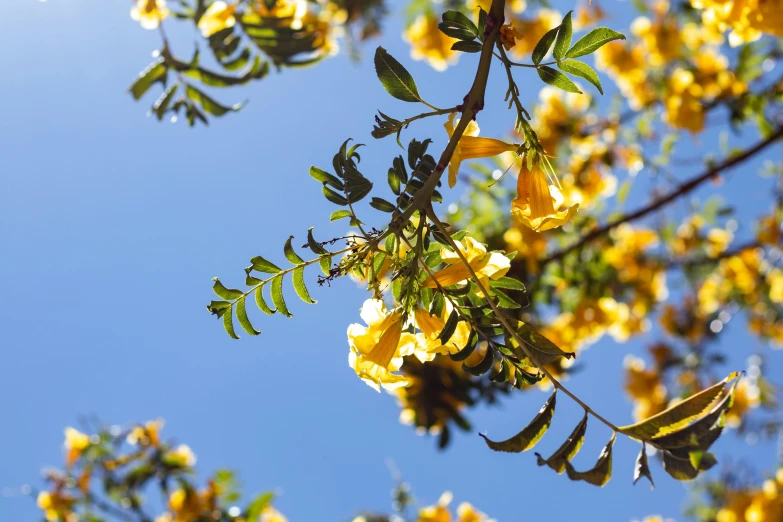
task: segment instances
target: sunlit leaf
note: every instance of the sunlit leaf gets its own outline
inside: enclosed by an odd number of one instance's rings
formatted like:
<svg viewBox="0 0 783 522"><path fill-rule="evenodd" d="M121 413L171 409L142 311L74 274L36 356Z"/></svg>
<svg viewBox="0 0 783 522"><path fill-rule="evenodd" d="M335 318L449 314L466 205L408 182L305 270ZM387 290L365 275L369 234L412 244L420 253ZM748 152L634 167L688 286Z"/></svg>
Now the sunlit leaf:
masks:
<svg viewBox="0 0 783 522"><path fill-rule="evenodd" d="M553 57L558 61L562 60L571 44L572 34L572 22L571 17L572 13L570 10L563 19L558 31L553 50Z"/></svg>
<svg viewBox="0 0 783 522"><path fill-rule="evenodd" d="M616 40L625 40L625 36L622 34L607 28L601 27L592 30L577 41L565 55L565 58L576 58L582 56L589 55L607 43Z"/></svg>
<svg viewBox="0 0 783 522"><path fill-rule="evenodd" d="M537 442L541 439L548 429L550 425L555 411L557 390L555 390L533 420L522 431L510 438L504 441L496 442L490 440L484 434L480 434L491 449L498 451L516 453L522 452L534 447Z"/></svg>
<svg viewBox="0 0 783 522"><path fill-rule="evenodd" d="M612 473L612 449L616 436L616 432L613 432L611 439L604 447L594 467L589 470L582 472L576 471L569 462L566 462L566 469L568 477L572 480L579 481L584 481L597 486L602 487L610 480Z"/></svg>
<svg viewBox="0 0 783 522"><path fill-rule="evenodd" d="M394 97L403 101L412 102L417 102L421 101L415 82L408 71L382 47L377 47L374 60L377 76L388 93Z"/></svg>
<svg viewBox="0 0 783 522"><path fill-rule="evenodd" d="M227 300L233 300L238 298L242 296L243 292L237 289L231 289L227 288L220 282L218 278L212 278L215 282L213 286L213 291L217 296Z"/></svg>
<svg viewBox="0 0 783 522"><path fill-rule="evenodd" d="M548 66L541 66L536 69L540 78L546 83L568 92L580 94L583 92L564 74Z"/></svg>
<svg viewBox="0 0 783 522"><path fill-rule="evenodd" d="M646 477L649 481L652 489L654 489L654 482L650 471L646 449L646 444L644 442L639 454L637 457L634 470L633 482L634 486L642 476Z"/></svg>
<svg viewBox="0 0 783 522"><path fill-rule="evenodd" d="M149 88L157 82L166 83L167 73L168 69L161 57L142 71L132 85L130 86L129 91L135 100L139 99L146 93Z"/></svg>
<svg viewBox="0 0 783 522"><path fill-rule="evenodd" d="M233 313L225 313L222 317L223 321L223 325L225 330L228 334L228 335L234 339L239 339L235 332L233 322Z"/></svg>
<svg viewBox="0 0 783 522"><path fill-rule="evenodd" d="M534 64L538 65L546 55L551 47L556 38L559 28L559 26L546 32L540 39L536 45L532 53L532 60Z"/></svg>
<svg viewBox="0 0 783 522"><path fill-rule="evenodd" d="M284 277L280 276L273 279L271 283L270 293L272 301L279 313L289 318L293 316L289 311L286 305L283 294L283 281Z"/></svg>
<svg viewBox="0 0 783 522"><path fill-rule="evenodd" d="M284 246L284 253L287 260L292 264L296 265L304 263L304 259L301 258L294 250L292 245L292 241L295 236L289 236Z"/></svg>
<svg viewBox="0 0 783 522"><path fill-rule="evenodd" d="M261 332L254 329L251 323L247 314L245 301L247 300L244 295L236 301L235 305L235 309L236 315L243 329L249 334L255 336L261 333Z"/></svg>
<svg viewBox="0 0 783 522"><path fill-rule="evenodd" d="M585 79L595 86L602 95L603 93L602 87L597 73L587 64L577 60L567 59L557 64L559 68L565 72Z"/></svg>
<svg viewBox="0 0 783 522"><path fill-rule="evenodd" d="M258 287L255 291L255 299L257 307L263 312L268 315L274 314L277 311L268 306L263 296L263 287Z"/></svg>
<svg viewBox="0 0 783 522"><path fill-rule="evenodd" d="M540 454L536 453L538 465L541 466L547 465L559 474L565 470L567 464L579 451L584 441L584 437L586 429L588 416L586 411L582 419L566 440L548 459L544 459Z"/></svg>
<svg viewBox="0 0 783 522"><path fill-rule="evenodd" d="M527 348L535 358L535 362L529 359L514 337L509 335L506 344L512 348L523 363L528 366L545 366L553 362L560 357L572 358L576 355L571 352L565 352L558 347L548 339L527 324L521 321L516 321L516 331L525 342Z"/></svg>
<svg viewBox="0 0 783 522"><path fill-rule="evenodd" d="M297 268L293 270L292 277L292 282L295 290L300 299L306 303L311 304L315 304L317 301L311 298L305 284L304 279L304 266Z"/></svg>
<svg viewBox="0 0 783 522"><path fill-rule="evenodd" d="M277 274L282 270L272 263L260 256L255 256L250 260L252 269L264 273Z"/></svg>

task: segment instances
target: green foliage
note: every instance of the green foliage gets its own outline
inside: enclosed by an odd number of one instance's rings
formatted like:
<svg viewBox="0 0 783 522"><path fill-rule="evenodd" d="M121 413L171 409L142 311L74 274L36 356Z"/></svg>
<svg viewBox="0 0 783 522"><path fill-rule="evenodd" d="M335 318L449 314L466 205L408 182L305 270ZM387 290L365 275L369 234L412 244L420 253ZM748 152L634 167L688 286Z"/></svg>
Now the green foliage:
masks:
<svg viewBox="0 0 783 522"><path fill-rule="evenodd" d="M576 58L591 54L604 45L612 41L626 39L623 34L607 28L601 27L592 30L582 37L565 53L564 58Z"/></svg>
<svg viewBox="0 0 783 522"><path fill-rule="evenodd" d="M408 102L421 102L423 101L419 94L415 81L408 71L382 47L377 47L374 60L376 73L383 86L390 95L400 100Z"/></svg>
<svg viewBox="0 0 783 522"><path fill-rule="evenodd" d="M566 75L548 66L541 66L537 68L538 74L542 81L548 84L559 88L567 92L581 94L582 92Z"/></svg>
<svg viewBox="0 0 783 522"><path fill-rule="evenodd" d="M571 480L588 482L590 484L602 487L610 480L612 472L612 449L616 436L616 432L613 432L611 439L602 450L596 463L593 468L583 472L576 471L572 466L569 460L565 462L566 470L568 476Z"/></svg>
<svg viewBox="0 0 783 522"><path fill-rule="evenodd" d="M532 448L544 435L550 425L555 412L556 398L556 390L550 397L533 420L517 434L509 439L499 442L494 442L487 438L484 434L480 434L484 439L490 449L497 451L516 453L522 452Z"/></svg>
<svg viewBox="0 0 783 522"><path fill-rule="evenodd" d="M536 453L538 466L548 466L559 474L563 472L569 462L579 451L583 444L587 426L588 415L586 411L584 416L561 446L548 458L544 459L540 454Z"/></svg>

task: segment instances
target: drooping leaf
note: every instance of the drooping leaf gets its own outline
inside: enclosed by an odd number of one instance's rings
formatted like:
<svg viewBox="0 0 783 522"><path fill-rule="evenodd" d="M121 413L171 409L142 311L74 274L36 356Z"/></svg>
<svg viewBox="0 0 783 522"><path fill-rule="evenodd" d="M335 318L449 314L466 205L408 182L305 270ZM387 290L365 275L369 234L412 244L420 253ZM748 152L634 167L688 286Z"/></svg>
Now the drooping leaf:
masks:
<svg viewBox="0 0 783 522"><path fill-rule="evenodd" d="M292 245L292 241L295 236L289 236L284 246L284 253L287 260L294 265L298 265L304 263L304 261L294 250Z"/></svg>
<svg viewBox="0 0 783 522"><path fill-rule="evenodd" d="M443 329L440 333L438 337L442 345L446 345L453 335L460 320L459 314L455 308L450 314L445 324Z"/></svg>
<svg viewBox="0 0 783 522"><path fill-rule="evenodd" d="M302 301L309 304L315 304L317 301L311 298L305 284L304 279L304 265L293 270L292 276L292 280L295 291Z"/></svg>
<svg viewBox="0 0 783 522"><path fill-rule="evenodd" d="M277 311L269 307L264 298L263 293L263 286L259 286L255 291L255 299L257 307L263 312L268 315L274 314Z"/></svg>
<svg viewBox="0 0 783 522"><path fill-rule="evenodd" d="M700 472L706 471L713 467L718 461L712 453L704 453L699 456L697 462L699 468L695 467L690 458L683 458L677 457L668 452L663 452L663 465L664 469L670 476L679 481L689 481L695 479Z"/></svg>
<svg viewBox="0 0 783 522"><path fill-rule="evenodd" d="M520 291L525 291L525 287L523 283L522 283L517 280L510 277L502 277L496 280L490 280L490 288L499 288Z"/></svg>
<svg viewBox="0 0 783 522"><path fill-rule="evenodd" d="M286 305L283 294L283 290L282 288L284 276L280 276L273 279L271 283L270 293L272 301L279 313L289 318L293 316L289 311Z"/></svg>
<svg viewBox="0 0 783 522"><path fill-rule="evenodd" d="M152 106L152 111L156 116L159 121L162 120L168 109L172 100L179 88L179 83L174 83L165 90Z"/></svg>
<svg viewBox="0 0 783 522"><path fill-rule="evenodd" d="M575 58L591 54L605 44L615 40L625 40L625 36L620 33L604 27L600 27L592 30L577 41L565 55L565 58Z"/></svg>
<svg viewBox="0 0 783 522"><path fill-rule="evenodd" d="M616 432L613 432L611 439L604 447L594 467L589 470L582 472L576 471L569 462L566 462L566 469L568 477L572 480L577 481L584 481L597 486L602 487L610 480L612 473L612 449L616 436Z"/></svg>
<svg viewBox="0 0 783 522"><path fill-rule="evenodd" d="M232 306L230 302L224 301L218 301L212 300L206 309L212 314L221 317L226 311L230 311Z"/></svg>
<svg viewBox="0 0 783 522"><path fill-rule="evenodd" d="M320 258L319 263L321 269L325 276L329 276L331 273L332 256L324 256Z"/></svg>
<svg viewBox="0 0 783 522"><path fill-rule="evenodd" d="M408 71L382 47L378 47L375 54L374 61L377 76L388 93L394 97L403 101L412 102L417 102L421 101L415 82Z"/></svg>
<svg viewBox="0 0 783 522"><path fill-rule="evenodd" d="M628 426L620 427L619 431L627 435L640 440L650 440L656 437L660 437L679 430L685 427L708 412L716 399L722 394L725 384L735 379L739 375L735 371L725 379L706 389L685 399L664 411L638 423Z"/></svg>
<svg viewBox="0 0 783 522"><path fill-rule="evenodd" d="M219 297L223 299L229 300L233 300L238 298L242 296L243 292L237 289L231 289L227 288L221 283L217 277L212 279L215 281L213 288L213 292Z"/></svg>
<svg viewBox="0 0 783 522"><path fill-rule="evenodd" d="M165 64L163 58L159 58L142 71L132 85L130 86L129 91L135 100L140 99L154 83L159 82L165 84L166 82L168 68Z"/></svg>
<svg viewBox="0 0 783 522"><path fill-rule="evenodd" d="M572 36L572 22L571 17L572 13L570 10L563 19L558 31L553 50L553 57L558 61L562 60L571 44Z"/></svg>
<svg viewBox="0 0 783 522"><path fill-rule="evenodd" d="M382 198L377 197L373 197L370 202L370 206L380 211L390 213L395 211L397 207L391 203L387 201Z"/></svg>
<svg viewBox="0 0 783 522"><path fill-rule="evenodd" d="M507 440L499 442L492 441L483 434L479 434L490 448L496 451L515 453L519 453L527 450L531 448L541 439L548 429L550 425L555 411L557 390L555 390L533 420L520 432Z"/></svg>
<svg viewBox="0 0 783 522"><path fill-rule="evenodd" d="M243 329L249 334L253 336L259 335L261 332L254 329L251 323L247 314L246 305L245 303L246 299L244 295L236 301L235 305L235 309L236 315Z"/></svg>
<svg viewBox="0 0 783 522"><path fill-rule="evenodd" d="M558 63L558 67L565 72L585 79L595 86L603 96L602 87L597 73L586 63L571 59L568 59Z"/></svg>
<svg viewBox="0 0 783 522"><path fill-rule="evenodd" d="M462 369L467 372L473 375L480 376L487 372L491 368L494 361L494 356L495 354L493 349L487 346L487 350L481 362L474 367L470 367L462 363Z"/></svg>
<svg viewBox="0 0 783 522"><path fill-rule="evenodd" d="M390 168L388 171L387 179L390 188L395 195L399 195L401 191L400 189L401 181L399 176L394 168Z"/></svg>
<svg viewBox="0 0 783 522"><path fill-rule="evenodd" d="M342 206L348 206L348 201L346 198L330 189L325 185L322 187L322 191L327 200L335 204Z"/></svg>
<svg viewBox="0 0 783 522"><path fill-rule="evenodd" d="M224 328L228 335L234 339L239 339L235 332L233 322L233 314L229 312L230 313L224 313L222 317L223 323Z"/></svg>
<svg viewBox="0 0 783 522"><path fill-rule="evenodd" d="M250 259L252 269L264 273L275 274L279 273L281 269L272 263L260 256L256 256Z"/></svg>
<svg viewBox="0 0 783 522"><path fill-rule="evenodd" d="M317 255L324 255L330 253L314 239L313 234L313 227L308 228L308 246L313 253Z"/></svg>
<svg viewBox="0 0 783 522"><path fill-rule="evenodd" d="M538 74L543 81L548 84L559 88L565 91L573 93L581 94L582 92L566 75L548 66L539 66L537 69Z"/></svg>
<svg viewBox="0 0 783 522"><path fill-rule="evenodd" d="M450 354L450 358L455 361L460 362L466 360L474 352L477 345L477 336L475 331L471 331L471 334L467 343L465 347L458 352L453 354Z"/></svg>
<svg viewBox="0 0 783 522"><path fill-rule="evenodd" d="M517 340L512 336L508 336L506 345L511 347L526 366L545 366L553 362L560 357L572 358L576 355L571 352L565 352L558 347L548 339L536 331L527 324L521 321L516 321L516 331L525 342L527 349L533 354L535 361L530 360L519 346Z"/></svg>
<svg viewBox="0 0 783 522"><path fill-rule="evenodd" d="M536 45L532 53L532 62L537 65L541 62L548 52L556 38L559 29L559 25L545 33L540 39Z"/></svg>
<svg viewBox="0 0 783 522"><path fill-rule="evenodd" d="M650 481L651 489L654 489L654 483L649 466L646 450L646 444L642 442L642 447L636 460L633 481L634 486L643 475Z"/></svg>
<svg viewBox="0 0 783 522"><path fill-rule="evenodd" d="M565 470L567 464L578 452L583 444L588 418L586 411L582 419L566 440L548 459L544 459L540 454L536 453L538 466L542 466L546 465L560 474Z"/></svg>
<svg viewBox="0 0 783 522"><path fill-rule="evenodd" d="M212 98L202 91L190 85L186 85L186 93L189 98L197 103L209 114L219 117L231 111L239 111L244 105L244 103L235 104L231 106L224 106Z"/></svg>

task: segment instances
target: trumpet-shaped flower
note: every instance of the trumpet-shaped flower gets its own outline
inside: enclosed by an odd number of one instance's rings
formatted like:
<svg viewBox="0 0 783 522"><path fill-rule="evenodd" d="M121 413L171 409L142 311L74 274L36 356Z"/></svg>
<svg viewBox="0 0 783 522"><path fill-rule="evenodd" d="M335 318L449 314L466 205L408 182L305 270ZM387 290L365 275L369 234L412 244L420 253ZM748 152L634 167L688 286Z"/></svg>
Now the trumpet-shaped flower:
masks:
<svg viewBox="0 0 783 522"><path fill-rule="evenodd" d="M470 326L464 322L459 322L453 334L446 344L442 344L439 337L445 326L447 320L453 309L452 304L446 299L440 316L432 315L427 311L419 307L414 311L415 325L421 332L416 335L416 346L414 354L421 362L431 361L439 354L455 354L467 344L470 334Z"/></svg>
<svg viewBox="0 0 783 522"><path fill-rule="evenodd" d="M165 0L137 0L136 5L131 8L130 14L132 19L139 22L142 28L150 30L157 28L160 24L170 13L169 9L167 8Z"/></svg>
<svg viewBox="0 0 783 522"><path fill-rule="evenodd" d="M72 466L90 444L90 437L87 435L71 427L67 427L64 431L65 440L64 445L66 452L66 462L68 466Z"/></svg>
<svg viewBox="0 0 783 522"><path fill-rule="evenodd" d="M402 315L397 311L388 312L382 300L369 298L363 305L360 315L367 325L351 324L348 328L348 337L350 349L349 358L349 366L370 386L380 392L381 385L388 390L407 385L409 380L402 375L391 373L400 369L403 356L410 355L414 350L415 337L408 333L403 334Z"/></svg>
<svg viewBox="0 0 783 522"><path fill-rule="evenodd" d="M220 31L234 26L236 22L234 14L237 6L234 4L230 5L221 0L212 3L206 10L198 22L198 27L204 37L208 37Z"/></svg>
<svg viewBox="0 0 783 522"><path fill-rule="evenodd" d="M561 226L569 220L578 210L578 203L566 208L564 204L564 198L558 188L549 184L545 175L538 167L531 171L521 170L517 182L517 197L512 202L511 212L519 221L535 231L540 232Z"/></svg>
<svg viewBox="0 0 783 522"><path fill-rule="evenodd" d="M484 288L488 288L489 279L498 279L504 276L510 268L510 261L505 255L495 252L487 253L485 246L470 237L465 237L465 239L457 242L457 246L467 261L470 268L463 263L458 254L452 250L444 248L440 252L441 258L448 266L435 273L423 283L423 288L437 288L437 286L449 286L469 280L471 276L470 269L478 276L478 280Z"/></svg>
<svg viewBox="0 0 783 522"><path fill-rule="evenodd" d="M501 141L496 139L480 137L478 136L480 129L475 121L471 121L468 125L455 149L449 164L448 181L450 188L455 186L461 161L469 159L474 159L492 157L507 152L516 151L518 146ZM456 113L451 113L447 121L444 126L450 138L453 134L456 126L459 124L459 120L455 123Z"/></svg>

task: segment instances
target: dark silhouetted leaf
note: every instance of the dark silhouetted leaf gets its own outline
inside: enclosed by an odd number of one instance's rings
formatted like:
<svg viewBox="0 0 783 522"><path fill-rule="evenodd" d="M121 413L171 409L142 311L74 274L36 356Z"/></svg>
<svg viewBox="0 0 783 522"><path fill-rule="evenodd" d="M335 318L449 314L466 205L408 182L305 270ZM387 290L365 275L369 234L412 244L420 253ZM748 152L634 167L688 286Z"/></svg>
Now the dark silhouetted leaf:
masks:
<svg viewBox="0 0 783 522"><path fill-rule="evenodd" d="M612 473L612 449L617 433L613 433L610 440L603 449L594 467L589 470L582 472L576 471L569 462L566 462L566 469L568 477L572 480L577 481L584 481L597 486L602 487L610 480Z"/></svg>
<svg viewBox="0 0 783 522"><path fill-rule="evenodd" d="M559 474L565 470L567 464L579 451L584 441L584 437L586 429L588 417L586 411L583 418L566 440L547 460L543 459L541 455L536 453L538 465L541 466L547 465Z"/></svg>
<svg viewBox="0 0 783 522"><path fill-rule="evenodd" d="M129 91L135 100L139 99L146 93L149 88L157 82L162 82L165 86L168 70L163 59L159 58L142 71L129 89Z"/></svg>
<svg viewBox="0 0 783 522"><path fill-rule="evenodd" d="M484 434L480 434L491 449L504 452L517 453L525 451L533 447L541 439L548 429L551 423L555 410L557 393L555 390L550 397L530 424L517 434L509 439L499 442L494 442L487 438Z"/></svg>
<svg viewBox="0 0 783 522"><path fill-rule="evenodd" d="M634 486L643 475L649 480L652 489L654 489L654 482L649 467L648 459L646 451L646 445L644 442L636 460L633 481Z"/></svg>

